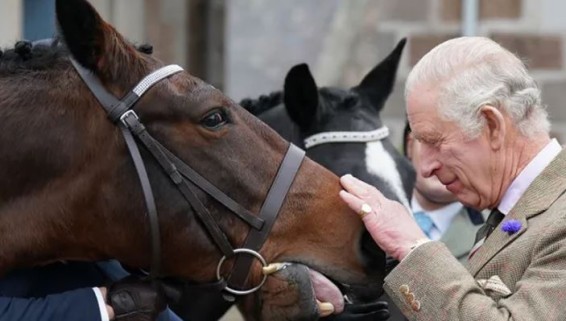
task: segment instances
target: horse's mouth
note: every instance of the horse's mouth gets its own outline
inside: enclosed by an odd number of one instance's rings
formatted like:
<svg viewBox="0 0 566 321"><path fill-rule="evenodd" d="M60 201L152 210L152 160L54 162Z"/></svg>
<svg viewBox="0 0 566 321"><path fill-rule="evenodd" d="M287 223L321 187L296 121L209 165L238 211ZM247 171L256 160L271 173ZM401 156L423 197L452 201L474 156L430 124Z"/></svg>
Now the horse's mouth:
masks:
<svg viewBox="0 0 566 321"><path fill-rule="evenodd" d="M311 280L314 293L317 300L318 309L322 315L327 315L333 313L341 313L344 309L344 305L347 298L336 284L323 274L313 269L309 268L309 275Z"/></svg>
<svg viewBox="0 0 566 321"><path fill-rule="evenodd" d="M382 293L381 287L374 288L366 286L354 286L339 282L328 276L306 265L299 263L274 263L264 268L264 274L268 275L279 272L292 264L296 264L303 265L308 271L313 293L316 299L318 310L321 316L326 316L332 314L338 314L344 311L345 305L358 304L364 304L376 300Z"/></svg>

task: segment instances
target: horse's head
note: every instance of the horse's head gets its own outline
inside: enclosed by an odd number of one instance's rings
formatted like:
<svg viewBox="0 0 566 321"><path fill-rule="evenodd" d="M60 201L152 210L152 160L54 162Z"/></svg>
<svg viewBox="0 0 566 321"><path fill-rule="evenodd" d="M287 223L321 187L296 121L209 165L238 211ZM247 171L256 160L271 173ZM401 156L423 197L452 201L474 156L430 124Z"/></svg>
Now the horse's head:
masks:
<svg viewBox="0 0 566 321"><path fill-rule="evenodd" d="M242 105L273 128L285 138L307 150L307 155L317 162L339 175L350 173L359 178L375 186L388 197L399 201L408 206L408 198L412 192L415 176L413 168L408 160L399 153L387 136L389 131L383 124L380 113L393 89L399 62L406 40L402 39L389 55L368 73L358 85L349 89L330 87L319 88L305 63L293 67L286 76L283 93L277 92L252 100L247 99L242 101Z"/></svg>
<svg viewBox="0 0 566 321"><path fill-rule="evenodd" d="M56 0L57 20L66 46L42 45L6 51L0 58L0 116L3 120L3 133L0 138L0 245L0 273L12 268L63 259L93 260L115 258L132 267L149 268L151 260L150 226L140 182L122 135L120 122L113 123L71 64L70 58L93 75L112 96L131 98L130 91L145 77L163 66L162 62L134 48L84 0ZM167 77L145 92L133 108L146 130L135 128L136 134L148 134L169 151L246 210L253 213L260 212L289 144L273 131L216 89L183 71ZM317 317L316 298L332 302L339 311L343 301L340 291L328 280L351 285L362 284L379 292L383 279L383 255L371 256L361 250L362 224L338 198L340 187L338 177L309 159L304 159L285 199L270 234L259 251L268 262L297 262L309 267L275 275L289 281L285 284L268 280L255 299L261 302L258 315L265 319ZM176 186L173 169L165 173L149 148L141 147L141 155L149 176L157 206L161 248L159 274L199 283L215 281L217 265L222 255L208 227L217 224L221 233L233 247L241 247L252 228L193 183L187 183L186 188L197 200L190 204ZM260 262L253 261L245 287L254 287L263 277ZM195 216L196 203L203 204L212 218L206 224ZM222 276L230 273L233 262L229 260L219 268Z"/></svg>

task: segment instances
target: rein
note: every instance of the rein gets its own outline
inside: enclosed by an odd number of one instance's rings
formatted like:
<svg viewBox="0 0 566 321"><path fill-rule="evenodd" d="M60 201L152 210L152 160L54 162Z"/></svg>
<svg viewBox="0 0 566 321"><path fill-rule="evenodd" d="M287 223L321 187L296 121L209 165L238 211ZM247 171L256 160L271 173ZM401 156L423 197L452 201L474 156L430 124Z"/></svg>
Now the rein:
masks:
<svg viewBox="0 0 566 321"><path fill-rule="evenodd" d="M185 285L186 290L206 295L215 294L209 302L218 302L219 298L225 298L228 308L236 298L232 295L245 295L255 292L265 283L266 275L258 286L245 290L241 290L248 278L253 260L257 258L265 267L268 263L258 252L265 242L276 220L287 194L305 156L305 152L294 145L290 144L288 149L258 215L256 216L227 195L177 157L154 138L148 132L136 113L132 108L151 87L163 80L184 70L180 66L171 65L160 68L142 79L136 86L121 99L109 93L94 74L71 59L72 64L82 79L107 113L110 120L121 130L138 175L143 192L150 225L151 249L152 257L150 274L152 278L158 278L161 264L161 241L157 211L151 186L143 160L139 151L138 143L142 144L153 156L192 208L223 255L217 266L217 281L205 284ZM234 249L226 236L196 193L197 188L203 191L232 212L251 227L243 247ZM237 256L231 273L225 278L219 272L224 261L241 253L246 255Z"/></svg>
<svg viewBox="0 0 566 321"><path fill-rule="evenodd" d="M305 149L309 149L318 145L330 143L348 143L369 142L381 140L389 136L389 129L385 126L384 126L372 131L344 131L322 132L308 137L304 139L304 143Z"/></svg>

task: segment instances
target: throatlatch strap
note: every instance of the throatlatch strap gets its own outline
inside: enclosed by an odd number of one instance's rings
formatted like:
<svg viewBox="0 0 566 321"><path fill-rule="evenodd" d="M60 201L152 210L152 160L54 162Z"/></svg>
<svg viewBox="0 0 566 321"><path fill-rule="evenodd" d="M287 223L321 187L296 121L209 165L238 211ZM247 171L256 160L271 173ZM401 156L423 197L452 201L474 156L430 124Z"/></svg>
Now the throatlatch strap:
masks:
<svg viewBox="0 0 566 321"><path fill-rule="evenodd" d="M144 196L144 200L148 214L148 219L150 223L151 247L151 251L152 255L151 260L151 266L150 273L152 277L157 277L159 274L161 262L161 242L158 218L154 195L151 186L145 166L136 143L130 131L126 128L124 124L119 125L123 135L138 175Z"/></svg>
<svg viewBox="0 0 566 321"><path fill-rule="evenodd" d="M157 216L157 208L155 205L155 200L145 165L139 151L138 146L131 134L124 124L120 124L119 126L135 166L141 185L148 216L149 224L151 247L151 268L150 272L152 277L157 277L161 268L161 237L159 229L159 219ZM116 117L112 115L116 110L126 108L124 112L136 103L137 99L132 96L125 102L119 100L106 90L98 78L93 73L82 66L71 58L71 62L79 75L101 105L108 114L110 118Z"/></svg>
<svg viewBox="0 0 566 321"><path fill-rule="evenodd" d="M98 78L89 70L83 67L73 59L70 59L72 64L81 78L107 113L109 117L112 121L117 122L123 114L127 112L149 88L158 82L167 77L183 70L182 68L176 65L172 65L161 68L145 77L124 99L120 100L106 90ZM125 124L119 124L128 149L134 163L141 185L150 225L151 249L152 256L151 261L151 268L150 272L152 277L157 277L160 271L161 253L161 241L158 220L158 216L154 196L144 163L142 159L137 145L130 132L125 126Z"/></svg>

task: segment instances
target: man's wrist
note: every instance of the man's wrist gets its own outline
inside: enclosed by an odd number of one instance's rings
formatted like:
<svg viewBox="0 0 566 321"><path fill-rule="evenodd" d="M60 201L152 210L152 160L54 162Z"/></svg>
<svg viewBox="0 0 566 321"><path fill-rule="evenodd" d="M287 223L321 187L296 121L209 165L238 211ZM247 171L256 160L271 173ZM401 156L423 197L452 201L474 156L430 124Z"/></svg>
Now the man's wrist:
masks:
<svg viewBox="0 0 566 321"><path fill-rule="evenodd" d="M106 287L100 287L99 290L100 290L105 302L106 306L106 310L108 314L109 320L114 320L115 315L114 312L113 308L108 303L107 292L108 292Z"/></svg>
<svg viewBox="0 0 566 321"><path fill-rule="evenodd" d="M414 241L410 243L406 246L402 248L397 258L400 263L404 258L405 258L417 248L422 245L431 241L433 240L426 238L422 238Z"/></svg>

